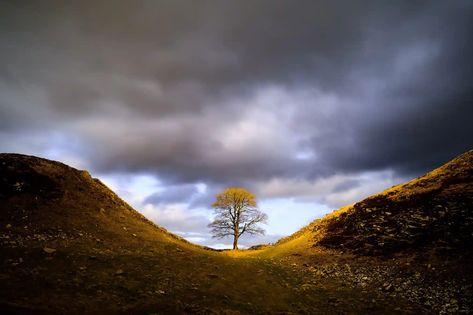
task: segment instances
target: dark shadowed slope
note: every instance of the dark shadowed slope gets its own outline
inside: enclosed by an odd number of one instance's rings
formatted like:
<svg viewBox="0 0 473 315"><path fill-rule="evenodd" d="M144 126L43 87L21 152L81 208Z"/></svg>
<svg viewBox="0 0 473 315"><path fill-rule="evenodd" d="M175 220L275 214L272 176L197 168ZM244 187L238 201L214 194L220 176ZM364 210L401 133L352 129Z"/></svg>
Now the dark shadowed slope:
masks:
<svg viewBox="0 0 473 315"><path fill-rule="evenodd" d="M153 245L157 242L171 243L182 246L198 248L179 237L152 223L122 200L99 180L91 177L87 171L80 171L58 162L19 154L0 154L0 208L2 212L0 218L0 227L8 226L8 231L18 236L24 235L23 242L28 242L32 235L39 234L46 238L51 234L50 246L80 246L84 245L98 247L105 242L108 249L132 249L139 245L145 252L148 245Z"/></svg>
<svg viewBox="0 0 473 315"><path fill-rule="evenodd" d="M441 254L465 254L472 251L473 247L473 150L463 154L444 165L430 172L423 176L401 185L395 186L383 192L365 199L353 205L342 208L311 224L293 235L280 241L280 245L290 240L303 236L309 236L311 244L341 250L346 250L365 255L388 255L397 253L420 252L434 250Z"/></svg>
<svg viewBox="0 0 473 315"><path fill-rule="evenodd" d="M254 251L251 255L280 260L309 272L316 279L329 279L343 283L363 291L378 291L395 298L404 298L416 304L421 305L434 314L470 314L473 310L473 151L469 151L427 174L405 184L399 185L352 205L337 210L321 219L316 220L301 230L271 246L259 251Z"/></svg>

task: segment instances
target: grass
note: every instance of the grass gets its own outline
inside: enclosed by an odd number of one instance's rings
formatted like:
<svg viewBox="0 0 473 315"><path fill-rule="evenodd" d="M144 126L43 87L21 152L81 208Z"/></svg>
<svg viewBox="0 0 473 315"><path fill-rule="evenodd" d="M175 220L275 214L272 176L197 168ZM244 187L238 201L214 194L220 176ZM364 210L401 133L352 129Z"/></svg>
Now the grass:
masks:
<svg viewBox="0 0 473 315"><path fill-rule="evenodd" d="M0 312L17 314L94 313L109 314L372 314L430 313L425 309L402 298L386 295L371 287L360 288L346 283L343 278L322 277L313 272L317 267L350 264L355 267L385 263L369 257L357 258L349 253L342 253L315 246L324 236L329 225L356 212L356 205L346 206L312 223L305 228L271 246L256 250L227 251L217 252L192 244L154 224L135 211L99 181L94 179L86 172L76 170L60 163L27 156L1 154L0 169L2 176L0 202L1 279L3 284L0 288ZM402 197L401 193L406 187L417 188L419 182L414 181L387 191L383 195ZM441 172L435 172L420 180L440 180ZM53 253L44 252L45 247L56 249Z"/></svg>

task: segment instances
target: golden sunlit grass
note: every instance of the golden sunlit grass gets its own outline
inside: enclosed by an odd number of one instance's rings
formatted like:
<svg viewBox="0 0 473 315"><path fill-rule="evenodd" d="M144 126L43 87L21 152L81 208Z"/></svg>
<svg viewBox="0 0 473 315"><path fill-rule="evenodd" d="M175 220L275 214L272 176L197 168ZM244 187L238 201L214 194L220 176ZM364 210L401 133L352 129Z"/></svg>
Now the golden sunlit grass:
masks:
<svg viewBox="0 0 473 315"><path fill-rule="evenodd" d="M352 205L349 205L334 211L321 218L314 221L305 227L290 236L281 239L274 245L269 245L257 250L251 250L225 251L224 254L230 257L237 258L248 257L271 258L277 258L287 256L296 253L302 252L312 247L315 241L323 235L324 231L322 227L331 220L352 209Z"/></svg>

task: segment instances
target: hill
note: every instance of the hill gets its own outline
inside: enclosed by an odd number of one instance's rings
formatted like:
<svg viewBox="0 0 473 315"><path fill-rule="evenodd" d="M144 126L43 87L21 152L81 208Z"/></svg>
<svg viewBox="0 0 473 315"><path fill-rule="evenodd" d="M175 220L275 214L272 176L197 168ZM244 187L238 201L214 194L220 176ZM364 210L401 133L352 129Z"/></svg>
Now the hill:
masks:
<svg viewBox="0 0 473 315"><path fill-rule="evenodd" d="M97 179L92 178L86 171L80 171L58 162L20 154L0 154L0 281L0 314L293 314L330 314L351 313L360 314L399 313L396 308L413 313L426 312L423 308L402 299L388 297L377 291L361 291L331 279L318 279L281 261L259 257L233 257L231 253L210 251L181 239L149 221L129 206Z"/></svg>
<svg viewBox="0 0 473 315"><path fill-rule="evenodd" d="M207 256L203 249L184 240L149 221L122 200L99 180L91 177L87 171L80 171L61 163L31 156L15 154L0 154L0 232L2 267L0 277L5 284L0 290L0 309L18 313L76 313L98 309L115 313L124 307L133 308L138 296L142 295L147 286L138 282L149 277L149 273L161 268L164 279L172 273L171 266L175 265L177 269L187 269L182 260L186 257L196 261L201 260L203 255ZM152 288L153 295L164 291L166 285L155 283ZM159 309L173 307L174 301L162 304ZM112 303L101 305L108 299Z"/></svg>
<svg viewBox="0 0 473 315"><path fill-rule="evenodd" d="M412 302L425 307L436 314L472 313L473 288L473 149L461 155L442 166L420 177L393 187L359 202L339 209L311 223L302 229L259 252L252 254L271 259L277 259L293 266L304 269L317 278L337 280L363 290L377 290L398 298L402 297Z"/></svg>
<svg viewBox="0 0 473 315"><path fill-rule="evenodd" d="M308 314L440 314L470 313L472 300L471 227L471 173L472 151L420 178L334 212L272 246L246 251L210 251L186 241L149 221L123 201L100 181L91 177L88 172L77 170L59 162L18 154L0 154L0 281L0 314Z"/></svg>
<svg viewBox="0 0 473 315"><path fill-rule="evenodd" d="M137 212L122 200L99 180L91 177L87 171L77 170L59 162L47 160L31 156L15 154L0 154L0 206L2 213L0 220L1 226L7 226L10 233L20 237L22 242L35 242L29 236L37 234L46 239L50 239L49 246L73 246L78 247L89 241L95 242L95 247L100 247L106 239L108 249L132 249L138 246L146 248L149 242L153 244L157 242L170 242L178 246L198 248L198 247L156 225Z"/></svg>
<svg viewBox="0 0 473 315"><path fill-rule="evenodd" d="M463 154L442 166L418 178L412 180L407 183L395 186L380 193L365 199L350 206L344 207L314 222L291 236L278 242L279 246L290 240L309 234L312 245L322 246L334 249L345 250L364 255L392 255L398 253L417 253L433 250L443 254L449 254L454 255L471 253L473 240L473 150Z"/></svg>

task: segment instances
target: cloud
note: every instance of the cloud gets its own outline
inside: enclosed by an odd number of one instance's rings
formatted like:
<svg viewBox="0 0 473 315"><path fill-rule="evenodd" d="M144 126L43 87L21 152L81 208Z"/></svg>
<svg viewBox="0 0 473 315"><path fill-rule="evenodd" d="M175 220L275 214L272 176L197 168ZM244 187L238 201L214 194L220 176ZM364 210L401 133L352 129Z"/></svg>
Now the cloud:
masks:
<svg viewBox="0 0 473 315"><path fill-rule="evenodd" d="M472 142L463 136L473 131L467 120L471 113L471 58L473 47L470 35L472 4L462 0L454 4L401 2L395 5L385 3L343 4L307 1L296 7L282 1L262 1L257 4L204 2L200 4L152 2L145 1L139 7L125 1L113 4L114 10L109 10L110 3L82 2L78 3L5 4L2 17L2 73L0 77L2 128L15 132L28 128L36 130L55 128L73 133L93 151L88 157L90 165L101 171L129 170L152 171L182 182L205 180L221 182L229 178L241 182L253 177L290 176L308 166L307 176L318 177L324 172L378 170L391 167L408 174L417 174L471 147Z"/></svg>
<svg viewBox="0 0 473 315"><path fill-rule="evenodd" d="M140 210L147 218L173 232L179 234L193 232L208 236L208 230L207 226L210 222L209 218L199 213L193 213L187 209L184 204L175 204L157 207L150 204L145 204Z"/></svg>
<svg viewBox="0 0 473 315"><path fill-rule="evenodd" d="M280 198L291 198L297 202L314 202L334 208L341 207L361 200L364 198L407 180L407 177L397 177L393 171L388 171L358 173L354 174L338 174L313 180L301 179L287 179L277 178L267 181L259 182L254 185L258 196L263 199Z"/></svg>
<svg viewBox="0 0 473 315"><path fill-rule="evenodd" d="M147 203L157 205L172 203L190 202L193 197L198 193L198 186L191 184L185 184L187 185L174 186L170 186L166 187L161 191L154 193L146 198L144 202Z"/></svg>
<svg viewBox="0 0 473 315"><path fill-rule="evenodd" d="M325 1L302 1L296 6L286 1L259 1L255 3L202 1L198 2L179 1L112 1L10 2L0 5L0 150L41 155L90 169L93 173L111 176L133 176L141 173L157 181L145 196L135 192L126 194L139 206L147 196L172 226L170 206L179 203L184 212L210 204L215 193L227 186L244 186L258 191L263 198L291 198L295 200L315 200L334 206L349 202L403 179L419 175L473 147L472 101L473 7L471 1L439 2L374 2L340 3ZM196 193L192 188L197 182L207 186L207 191Z"/></svg>

